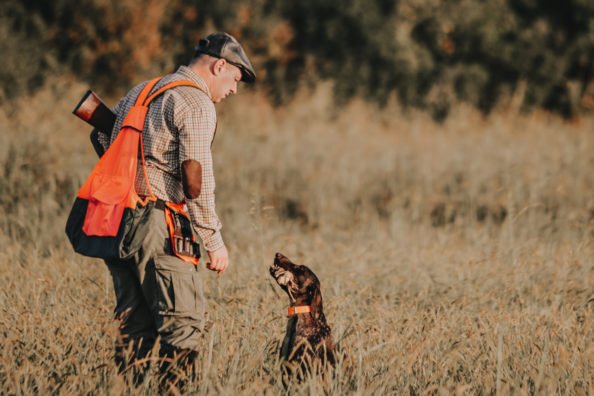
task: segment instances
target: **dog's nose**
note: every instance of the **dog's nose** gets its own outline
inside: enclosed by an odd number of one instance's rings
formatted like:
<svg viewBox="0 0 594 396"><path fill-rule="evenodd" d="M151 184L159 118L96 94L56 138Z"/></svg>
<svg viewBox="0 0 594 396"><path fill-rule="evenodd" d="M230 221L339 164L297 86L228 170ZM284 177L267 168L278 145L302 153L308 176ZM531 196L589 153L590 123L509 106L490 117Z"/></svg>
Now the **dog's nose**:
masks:
<svg viewBox="0 0 594 396"><path fill-rule="evenodd" d="M275 255L275 256L276 259L280 259L284 256L280 253L278 251Z"/></svg>

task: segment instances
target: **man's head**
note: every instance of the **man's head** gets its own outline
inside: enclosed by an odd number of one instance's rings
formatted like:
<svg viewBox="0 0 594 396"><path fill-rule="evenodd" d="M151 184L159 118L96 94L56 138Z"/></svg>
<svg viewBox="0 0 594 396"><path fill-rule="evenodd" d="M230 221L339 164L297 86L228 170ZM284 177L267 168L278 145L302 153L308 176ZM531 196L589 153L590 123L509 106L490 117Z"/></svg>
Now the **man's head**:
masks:
<svg viewBox="0 0 594 396"><path fill-rule="evenodd" d="M239 81L250 82L255 81L255 73L251 64L239 42L233 37L227 33L219 32L210 35L200 40L195 49L194 57L189 66L200 75L205 81L210 91L213 102L217 103L221 101L226 97L237 92L237 85Z"/></svg>

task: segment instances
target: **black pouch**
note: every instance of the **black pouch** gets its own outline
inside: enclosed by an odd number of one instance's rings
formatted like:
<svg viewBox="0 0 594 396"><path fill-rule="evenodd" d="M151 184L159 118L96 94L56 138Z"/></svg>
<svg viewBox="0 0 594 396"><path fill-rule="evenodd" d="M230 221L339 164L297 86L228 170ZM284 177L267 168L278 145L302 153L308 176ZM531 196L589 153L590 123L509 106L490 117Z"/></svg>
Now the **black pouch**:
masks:
<svg viewBox="0 0 594 396"><path fill-rule="evenodd" d="M154 207L154 203L150 202L145 206L139 206L135 209L125 208L120 226L117 235L113 237L97 236L88 236L82 231L89 201L88 200L77 197L74 203L68 218L65 231L75 251L82 255L110 260L117 259L128 259L138 252L148 232L148 219L151 211Z"/></svg>

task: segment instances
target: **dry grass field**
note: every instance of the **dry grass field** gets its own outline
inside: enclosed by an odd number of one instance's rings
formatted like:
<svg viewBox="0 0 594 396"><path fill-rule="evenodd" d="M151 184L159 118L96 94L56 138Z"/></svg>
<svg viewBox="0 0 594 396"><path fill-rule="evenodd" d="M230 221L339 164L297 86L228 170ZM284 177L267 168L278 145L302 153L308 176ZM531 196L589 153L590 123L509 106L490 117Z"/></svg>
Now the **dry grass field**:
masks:
<svg viewBox="0 0 594 396"><path fill-rule="evenodd" d="M487 119L462 106L441 126L421 114L396 111L393 105L382 111L355 101L341 110L330 107L324 87L315 92L303 92L288 108L271 109L258 93L242 92L219 107L219 130L215 143L218 210L232 257L231 268L222 276L203 271L213 328L206 334L191 390L197 394L283 394L276 351L285 329L288 300L274 284L267 271L276 250L313 269L321 279L326 315L345 354L332 377L315 377L289 388L289 394L435 395L449 394L594 395L594 118L569 123L545 114L518 116L498 111ZM153 377L137 390L127 390L112 361L114 295L104 264L72 253L63 231L68 208L94 161L86 127L68 113L86 87L72 80L59 80L39 93L20 111L0 115L0 335L0 394L151 394L157 387Z"/></svg>

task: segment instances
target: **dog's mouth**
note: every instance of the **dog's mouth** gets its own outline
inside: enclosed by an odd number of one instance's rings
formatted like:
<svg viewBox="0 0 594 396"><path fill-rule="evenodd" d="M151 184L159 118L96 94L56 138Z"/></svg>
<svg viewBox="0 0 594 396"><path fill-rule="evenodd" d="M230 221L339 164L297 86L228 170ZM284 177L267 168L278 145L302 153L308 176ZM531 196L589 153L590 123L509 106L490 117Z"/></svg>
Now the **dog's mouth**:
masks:
<svg viewBox="0 0 594 396"><path fill-rule="evenodd" d="M293 293L296 288L295 278L294 274L277 265L272 265L270 268L270 272L272 276L279 285L285 289L293 303L295 300Z"/></svg>
<svg viewBox="0 0 594 396"><path fill-rule="evenodd" d="M293 284L294 282L294 275L290 272L278 266L271 266L271 273L274 278L279 285L284 286L289 286Z"/></svg>

